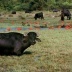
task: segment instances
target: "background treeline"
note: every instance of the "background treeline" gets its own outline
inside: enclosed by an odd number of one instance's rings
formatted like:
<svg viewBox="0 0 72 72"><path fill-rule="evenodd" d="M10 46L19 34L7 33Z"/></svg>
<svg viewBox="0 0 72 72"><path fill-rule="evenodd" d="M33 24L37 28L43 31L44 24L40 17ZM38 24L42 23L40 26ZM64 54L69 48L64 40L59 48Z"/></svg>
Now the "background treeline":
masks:
<svg viewBox="0 0 72 72"><path fill-rule="evenodd" d="M71 9L72 7L72 0L0 0L0 10L5 10L9 11L14 10L18 11L27 10L25 9L30 10L50 10L56 8L61 9L59 8L63 8L62 7Z"/></svg>

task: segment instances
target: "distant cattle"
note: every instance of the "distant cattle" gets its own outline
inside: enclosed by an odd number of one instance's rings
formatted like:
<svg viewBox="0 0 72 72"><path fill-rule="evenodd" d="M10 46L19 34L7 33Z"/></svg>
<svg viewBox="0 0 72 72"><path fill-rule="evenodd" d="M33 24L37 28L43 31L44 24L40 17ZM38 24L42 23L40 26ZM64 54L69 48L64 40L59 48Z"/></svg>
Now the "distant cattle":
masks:
<svg viewBox="0 0 72 72"><path fill-rule="evenodd" d="M25 10L25 13L31 13L33 11L29 10Z"/></svg>
<svg viewBox="0 0 72 72"><path fill-rule="evenodd" d="M61 14L64 14L64 17L67 16L67 19L70 20L71 18L71 14L69 10L67 9L62 9L61 12Z"/></svg>
<svg viewBox="0 0 72 72"><path fill-rule="evenodd" d="M16 11L12 11L12 14L16 14Z"/></svg>
<svg viewBox="0 0 72 72"><path fill-rule="evenodd" d="M61 12L61 21L64 21L64 14L65 13Z"/></svg>
<svg viewBox="0 0 72 72"><path fill-rule="evenodd" d="M53 12L58 12L60 10L56 9L53 9Z"/></svg>
<svg viewBox="0 0 72 72"><path fill-rule="evenodd" d="M37 39L38 36L36 32L30 32L26 34L25 35L20 33L14 32L10 32L8 33L0 33L0 54L3 55L13 55L11 54L15 55L19 55L18 56L23 54L24 49L25 50L30 46L35 44L36 42L36 40L40 42L41 41L38 37Z"/></svg>
<svg viewBox="0 0 72 72"><path fill-rule="evenodd" d="M41 13L36 13L34 17L36 21L38 19L36 18L44 19L43 14L43 12L39 12Z"/></svg>

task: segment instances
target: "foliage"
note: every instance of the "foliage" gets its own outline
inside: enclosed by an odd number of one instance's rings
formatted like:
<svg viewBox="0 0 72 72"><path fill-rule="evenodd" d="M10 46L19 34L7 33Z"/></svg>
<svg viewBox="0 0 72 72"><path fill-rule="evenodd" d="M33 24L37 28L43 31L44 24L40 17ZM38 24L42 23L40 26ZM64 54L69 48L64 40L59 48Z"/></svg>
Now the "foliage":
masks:
<svg viewBox="0 0 72 72"><path fill-rule="evenodd" d="M64 8L71 8L72 7L72 3L66 2L64 2L63 5Z"/></svg>
<svg viewBox="0 0 72 72"><path fill-rule="evenodd" d="M44 10L55 8L62 8L63 7L68 8L72 8L72 0L0 0L0 10L8 10L9 11L14 10L18 10L18 11L27 9L32 10L41 10L46 9Z"/></svg>

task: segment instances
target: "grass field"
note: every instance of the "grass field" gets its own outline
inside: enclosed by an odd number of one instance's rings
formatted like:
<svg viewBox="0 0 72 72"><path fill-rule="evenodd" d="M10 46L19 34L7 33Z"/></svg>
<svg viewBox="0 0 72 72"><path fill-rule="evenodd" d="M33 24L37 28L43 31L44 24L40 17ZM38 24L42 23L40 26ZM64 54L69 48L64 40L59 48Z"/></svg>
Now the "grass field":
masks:
<svg viewBox="0 0 72 72"><path fill-rule="evenodd" d="M38 30L37 32L39 33L39 37L41 40L41 42L37 42L34 46L29 47L24 53L23 55L19 57L17 56L0 56L0 72L72 72L72 30L68 30L62 29L64 30L58 29L60 30ZM26 31L21 31L21 33L23 33Z"/></svg>
<svg viewBox="0 0 72 72"><path fill-rule="evenodd" d="M8 27L8 26L12 27L16 26L14 27L18 27L21 26L19 27L23 26L21 27L33 26L31 27L36 26L44 26L45 24L49 27L50 26L56 26L61 25L60 16L59 17L60 13L61 12L55 13L46 11L42 11L44 16L44 20L39 19L35 20L34 17L35 13L38 13L38 10L37 12L33 12L29 14L27 13L21 12L17 12L17 14L16 15L12 15L12 17L10 17L11 14L10 13L4 14L4 15L0 17L0 27ZM72 26L72 18L71 20L67 20L66 16L65 19L64 24L67 25L67 22L70 22ZM23 21L24 24L22 24ZM41 11L40 10L40 12L41 12Z"/></svg>
<svg viewBox="0 0 72 72"><path fill-rule="evenodd" d="M54 13L44 12L45 19L43 20L37 19L39 20L34 20L33 16L34 14L35 13L29 14L24 14L22 15L26 18L22 20L22 19L11 18L7 18L1 19L0 17L0 32L8 32L13 31L23 33L30 31L35 31L39 33L39 37L41 40L41 42L38 42L34 45L25 50L24 54L23 55L18 57L19 56L0 56L0 72L72 72L72 29L67 29L69 30L63 29L45 29L39 30L41 29L31 30L18 30L20 31L16 30L2 30L3 28L7 28L22 27L27 28L25 27L30 27L42 25L47 24L48 28L50 26L60 25L61 24L60 19L60 17L55 17L55 18L50 15L55 15L55 16L59 14ZM67 22L70 22L72 26L72 20L66 20L65 18L65 24L66 26ZM23 27L22 22L26 23L25 24ZM27 25L29 24L30 26Z"/></svg>

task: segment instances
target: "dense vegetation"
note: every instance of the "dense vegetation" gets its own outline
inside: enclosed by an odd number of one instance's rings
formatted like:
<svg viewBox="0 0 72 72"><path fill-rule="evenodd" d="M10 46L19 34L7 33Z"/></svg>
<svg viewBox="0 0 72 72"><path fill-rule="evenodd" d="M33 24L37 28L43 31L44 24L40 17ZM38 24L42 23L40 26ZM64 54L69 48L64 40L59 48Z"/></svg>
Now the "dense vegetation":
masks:
<svg viewBox="0 0 72 72"><path fill-rule="evenodd" d="M72 8L72 0L0 0L0 11L5 10L9 11L14 10L20 11L28 9L31 10L50 10L54 8L58 8L58 9L63 7L68 8Z"/></svg>

